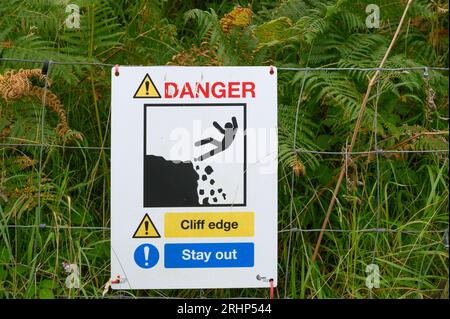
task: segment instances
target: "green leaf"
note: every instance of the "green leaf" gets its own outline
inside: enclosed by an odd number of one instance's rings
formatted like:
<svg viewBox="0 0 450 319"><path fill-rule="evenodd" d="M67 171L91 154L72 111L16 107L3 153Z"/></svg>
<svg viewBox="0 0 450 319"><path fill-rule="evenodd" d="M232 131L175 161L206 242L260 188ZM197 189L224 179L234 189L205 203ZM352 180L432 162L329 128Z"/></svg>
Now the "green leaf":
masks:
<svg viewBox="0 0 450 319"><path fill-rule="evenodd" d="M39 299L55 299L55 297L52 290L48 289L40 289L39 292Z"/></svg>
<svg viewBox="0 0 450 319"><path fill-rule="evenodd" d="M282 17L275 20L270 21L256 27L254 31L255 36L259 39L259 45L273 46L282 43L284 43L287 39L295 34L291 29L293 24L291 20L285 17Z"/></svg>

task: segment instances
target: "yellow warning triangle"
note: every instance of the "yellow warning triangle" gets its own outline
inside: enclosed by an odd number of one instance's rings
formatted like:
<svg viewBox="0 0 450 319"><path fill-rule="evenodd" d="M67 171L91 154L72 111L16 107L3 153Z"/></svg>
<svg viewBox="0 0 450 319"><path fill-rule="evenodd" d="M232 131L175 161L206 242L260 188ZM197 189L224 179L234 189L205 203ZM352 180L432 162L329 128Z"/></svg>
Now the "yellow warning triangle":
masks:
<svg viewBox="0 0 450 319"><path fill-rule="evenodd" d="M155 85L149 75L147 73L137 90L134 96L134 98L161 98L161 96Z"/></svg>
<svg viewBox="0 0 450 319"><path fill-rule="evenodd" d="M161 237L155 226L148 215L149 214L146 214L140 223L133 236L133 238L159 238Z"/></svg>

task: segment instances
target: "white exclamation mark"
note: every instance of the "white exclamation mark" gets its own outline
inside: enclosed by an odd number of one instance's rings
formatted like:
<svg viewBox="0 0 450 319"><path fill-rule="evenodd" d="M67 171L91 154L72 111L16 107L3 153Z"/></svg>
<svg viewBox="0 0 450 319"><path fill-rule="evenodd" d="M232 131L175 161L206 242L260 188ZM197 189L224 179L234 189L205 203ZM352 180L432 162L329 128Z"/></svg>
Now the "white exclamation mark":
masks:
<svg viewBox="0 0 450 319"><path fill-rule="evenodd" d="M145 266L148 266L149 262L148 264L149 256L149 248L150 247L146 246L145 245L144 250Z"/></svg>

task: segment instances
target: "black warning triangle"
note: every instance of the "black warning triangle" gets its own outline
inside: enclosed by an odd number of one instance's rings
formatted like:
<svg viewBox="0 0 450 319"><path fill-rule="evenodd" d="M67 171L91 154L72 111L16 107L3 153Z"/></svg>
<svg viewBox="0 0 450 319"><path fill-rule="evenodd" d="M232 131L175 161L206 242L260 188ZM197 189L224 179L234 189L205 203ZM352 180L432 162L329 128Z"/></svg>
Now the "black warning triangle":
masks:
<svg viewBox="0 0 450 319"><path fill-rule="evenodd" d="M153 223L150 218L148 214L145 214L145 215L136 230L133 236L133 238L159 238L161 237L158 231Z"/></svg>
<svg viewBox="0 0 450 319"><path fill-rule="evenodd" d="M148 73L147 73L142 81L133 97L136 98L161 98L161 96L157 88Z"/></svg>

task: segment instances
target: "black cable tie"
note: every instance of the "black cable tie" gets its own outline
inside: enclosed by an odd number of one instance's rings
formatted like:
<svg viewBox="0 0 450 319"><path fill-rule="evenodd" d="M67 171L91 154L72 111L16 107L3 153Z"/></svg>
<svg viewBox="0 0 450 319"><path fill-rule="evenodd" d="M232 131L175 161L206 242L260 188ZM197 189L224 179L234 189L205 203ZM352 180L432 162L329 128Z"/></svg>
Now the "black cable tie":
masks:
<svg viewBox="0 0 450 319"><path fill-rule="evenodd" d="M42 69L41 72L44 76L47 76L49 68L49 66L50 62L47 60L46 59L43 63Z"/></svg>

